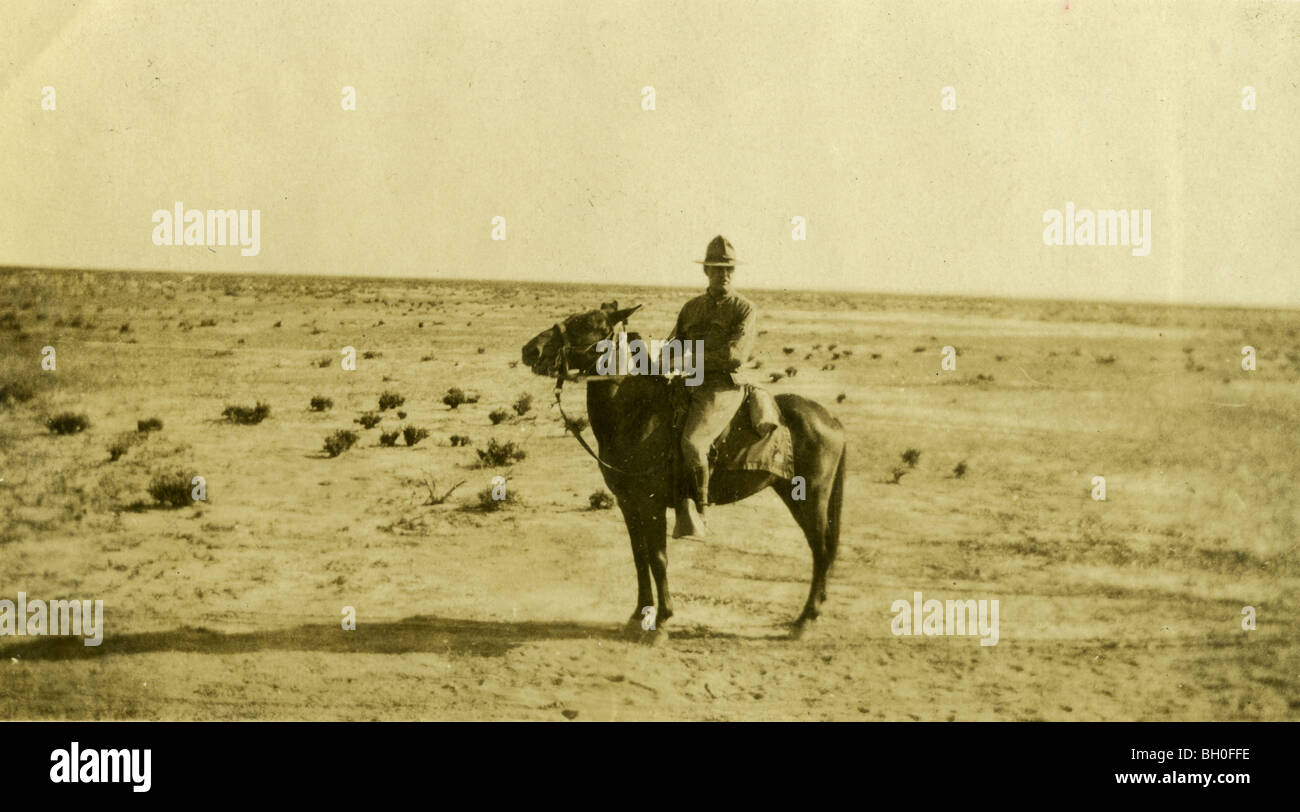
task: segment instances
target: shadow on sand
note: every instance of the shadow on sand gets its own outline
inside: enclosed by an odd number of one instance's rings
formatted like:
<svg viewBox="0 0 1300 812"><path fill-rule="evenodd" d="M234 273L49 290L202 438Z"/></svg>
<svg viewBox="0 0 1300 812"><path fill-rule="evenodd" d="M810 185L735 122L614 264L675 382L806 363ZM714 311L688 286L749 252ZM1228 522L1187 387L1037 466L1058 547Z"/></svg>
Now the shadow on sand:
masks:
<svg viewBox="0 0 1300 812"><path fill-rule="evenodd" d="M344 631L339 624L310 624L285 629L226 634L200 627L183 626L169 631L116 635L106 634L100 646L86 646L80 636L50 636L30 638L0 646L0 659L16 658L22 661L75 660L108 656L168 652L224 655L268 651L303 651L374 654L437 653L467 656L499 656L524 643L552 640L593 640L627 642L631 639L622 626L554 621L511 622L456 619L421 616L388 623L360 623L355 631ZM712 632L702 627L672 629L673 639L733 639L736 635Z"/></svg>

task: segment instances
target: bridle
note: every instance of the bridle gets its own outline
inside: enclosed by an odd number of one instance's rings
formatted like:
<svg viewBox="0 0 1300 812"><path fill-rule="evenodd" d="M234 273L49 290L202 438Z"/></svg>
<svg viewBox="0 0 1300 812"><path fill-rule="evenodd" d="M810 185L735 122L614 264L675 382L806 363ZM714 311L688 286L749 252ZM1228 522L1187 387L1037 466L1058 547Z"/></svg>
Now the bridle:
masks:
<svg viewBox="0 0 1300 812"><path fill-rule="evenodd" d="M562 405L561 396L563 385L566 380L578 380L569 376L569 352L573 348L562 321L557 321L554 327L561 341L561 346L557 353L556 368L556 382L554 390L555 402L567 431L571 433L584 449L600 466L624 476L639 478L644 478L661 473L662 469L646 472L631 472L613 465L604 461L582 436L580 430L567 416ZM620 321L613 324L604 336L581 350L584 354L603 341L612 339L624 322Z"/></svg>

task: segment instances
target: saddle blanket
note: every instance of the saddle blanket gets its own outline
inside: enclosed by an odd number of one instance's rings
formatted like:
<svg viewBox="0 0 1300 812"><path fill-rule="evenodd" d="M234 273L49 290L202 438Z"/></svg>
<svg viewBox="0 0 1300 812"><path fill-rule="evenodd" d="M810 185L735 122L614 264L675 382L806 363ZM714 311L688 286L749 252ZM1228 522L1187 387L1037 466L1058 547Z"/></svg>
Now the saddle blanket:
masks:
<svg viewBox="0 0 1300 812"><path fill-rule="evenodd" d="M795 474L791 433L780 412L771 393L758 386L746 384L746 398L726 430L713 445L716 455L714 470L755 470L768 472L785 479L791 479Z"/></svg>

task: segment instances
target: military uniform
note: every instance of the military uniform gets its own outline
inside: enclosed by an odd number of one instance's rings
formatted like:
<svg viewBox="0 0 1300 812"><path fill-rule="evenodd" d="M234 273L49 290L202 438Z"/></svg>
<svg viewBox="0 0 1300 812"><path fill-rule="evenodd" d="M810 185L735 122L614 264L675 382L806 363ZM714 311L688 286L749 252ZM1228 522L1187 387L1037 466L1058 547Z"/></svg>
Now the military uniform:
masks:
<svg viewBox="0 0 1300 812"><path fill-rule="evenodd" d="M684 462L688 468L707 467L709 447L725 428L743 401L745 380L740 368L749 358L755 336L756 310L750 301L734 293L717 296L708 291L690 301L682 308L673 334L684 341L703 340L703 358L694 359L703 369L703 380L698 386L688 387L689 405L683 427L681 444Z"/></svg>
<svg viewBox="0 0 1300 812"><path fill-rule="evenodd" d="M715 290L711 287L707 292L688 301L679 314L672 336L693 347L696 340L703 341L702 356L694 360L704 372L699 386L687 386L688 405L679 442L681 457L675 538L692 537L703 538L706 531L703 520L708 494L708 457L711 446L743 403L745 391L742 367L749 357L756 334L756 309L750 301L726 289ZM720 235L709 244L702 266L732 270L737 263L731 244Z"/></svg>

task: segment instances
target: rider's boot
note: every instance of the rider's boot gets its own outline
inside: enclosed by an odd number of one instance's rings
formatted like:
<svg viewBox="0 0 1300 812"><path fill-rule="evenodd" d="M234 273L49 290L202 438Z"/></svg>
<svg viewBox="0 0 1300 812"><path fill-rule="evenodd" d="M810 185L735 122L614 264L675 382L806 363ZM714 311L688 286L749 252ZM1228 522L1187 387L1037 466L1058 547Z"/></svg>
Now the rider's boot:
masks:
<svg viewBox="0 0 1300 812"><path fill-rule="evenodd" d="M704 519L704 506L707 502L708 470L695 469L688 472L691 494L683 493L679 496L676 507L676 519L672 538L683 538L702 541L707 539L707 529Z"/></svg>

